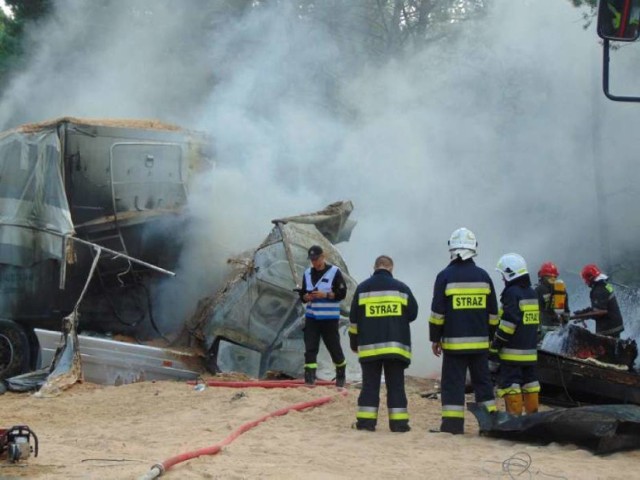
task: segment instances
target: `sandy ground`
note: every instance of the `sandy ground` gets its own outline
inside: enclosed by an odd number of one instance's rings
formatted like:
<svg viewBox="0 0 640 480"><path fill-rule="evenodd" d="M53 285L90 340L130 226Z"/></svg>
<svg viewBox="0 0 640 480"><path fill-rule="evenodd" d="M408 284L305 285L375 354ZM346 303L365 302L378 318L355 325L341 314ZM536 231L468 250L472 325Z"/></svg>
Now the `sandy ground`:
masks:
<svg viewBox="0 0 640 480"><path fill-rule="evenodd" d="M377 432L361 432L349 428L354 421L358 389L350 386L345 397L332 387L281 389L208 387L200 392L182 382L152 382L106 387L85 383L76 385L56 398L38 398L28 394L7 393L0 397L0 427L26 423L38 436L40 443L39 455L18 466L0 463L0 479L140 479L156 464L177 455L217 444L243 424L290 405L328 396L334 400L322 406L270 419L241 435L216 455L203 456L177 465L165 472L162 478L187 479L383 479L394 478L417 479L499 479L503 478L570 479L606 479L639 478L640 450L599 457L573 445L538 446L478 436L476 419L468 412L465 436L428 433L428 429L439 426L440 401L420 396L431 388L428 380L409 379L408 392L412 431L405 434L389 433L383 406ZM522 468L522 461L530 458L530 464Z"/></svg>

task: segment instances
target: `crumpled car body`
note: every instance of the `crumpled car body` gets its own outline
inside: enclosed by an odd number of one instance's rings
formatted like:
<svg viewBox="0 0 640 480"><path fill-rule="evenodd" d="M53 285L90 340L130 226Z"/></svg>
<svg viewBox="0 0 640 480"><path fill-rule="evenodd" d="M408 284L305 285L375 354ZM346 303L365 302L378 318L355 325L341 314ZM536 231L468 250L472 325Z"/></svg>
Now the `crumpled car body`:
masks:
<svg viewBox="0 0 640 480"><path fill-rule="evenodd" d="M328 262L337 266L342 270L347 286L348 294L341 304L341 329L345 338L351 299L356 286L340 253L333 243L348 240L355 223L348 218L353 208L352 202L335 202L319 212L274 220L272 230L256 250L230 260L235 267L226 284L212 296L202 300L196 313L187 324L187 329L202 342L207 353L207 367L214 373L221 368L245 372L262 378L269 372L277 372L294 378L302 374L304 345L303 341L304 307L296 290L309 263L307 256L308 247L315 244L322 246Z"/></svg>

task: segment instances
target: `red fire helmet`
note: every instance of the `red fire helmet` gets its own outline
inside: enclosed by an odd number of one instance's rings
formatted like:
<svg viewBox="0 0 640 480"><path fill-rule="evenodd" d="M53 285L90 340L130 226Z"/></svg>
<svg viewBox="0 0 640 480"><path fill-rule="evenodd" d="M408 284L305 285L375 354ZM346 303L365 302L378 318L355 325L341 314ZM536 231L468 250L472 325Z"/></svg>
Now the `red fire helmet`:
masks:
<svg viewBox="0 0 640 480"><path fill-rule="evenodd" d="M594 264L589 264L584 266L581 272L581 275L584 281L588 285L590 285L596 277L597 277L602 273L598 266Z"/></svg>
<svg viewBox="0 0 640 480"><path fill-rule="evenodd" d="M559 272L557 266L552 262L546 262L541 265L541 266L538 272L538 276L541 277L550 276L554 277L558 277L559 276Z"/></svg>

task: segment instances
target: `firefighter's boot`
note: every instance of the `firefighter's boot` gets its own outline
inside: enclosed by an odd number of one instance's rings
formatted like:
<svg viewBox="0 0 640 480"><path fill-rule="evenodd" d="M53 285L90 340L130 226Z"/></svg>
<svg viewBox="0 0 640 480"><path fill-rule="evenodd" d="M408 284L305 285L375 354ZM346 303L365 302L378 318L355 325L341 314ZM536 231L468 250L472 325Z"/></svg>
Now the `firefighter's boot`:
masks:
<svg viewBox="0 0 640 480"><path fill-rule="evenodd" d="M305 368L304 375L305 386L306 385L315 385L316 381L316 369L309 368Z"/></svg>
<svg viewBox="0 0 640 480"><path fill-rule="evenodd" d="M345 386L346 380L346 365L344 365L336 367L336 387L341 388Z"/></svg>
<svg viewBox="0 0 640 480"><path fill-rule="evenodd" d="M509 394L504 396L504 400L505 404L506 412L512 415L519 416L522 414L523 404L523 397L521 393L515 394Z"/></svg>
<svg viewBox="0 0 640 480"><path fill-rule="evenodd" d="M523 393L523 399L524 409L527 414L537 413L539 406L539 392L534 392L532 393Z"/></svg>

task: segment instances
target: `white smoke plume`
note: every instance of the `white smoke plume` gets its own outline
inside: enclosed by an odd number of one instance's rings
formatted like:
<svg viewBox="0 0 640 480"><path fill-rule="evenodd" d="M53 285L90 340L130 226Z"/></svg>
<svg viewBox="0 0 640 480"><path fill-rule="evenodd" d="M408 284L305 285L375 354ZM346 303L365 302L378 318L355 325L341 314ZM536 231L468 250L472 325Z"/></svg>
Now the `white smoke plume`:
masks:
<svg viewBox="0 0 640 480"><path fill-rule="evenodd" d="M180 273L180 288L165 306L171 317L187 314L217 276L227 256L254 246L270 231L270 219L319 209L336 200L353 200L358 223L350 242L339 246L356 280L367 278L376 255L384 253L394 257L397 276L413 288L421 308L414 329L414 374L429 374L437 369L427 341L432 281L449 260L445 244L451 232L462 225L473 230L479 239L478 263L491 273L499 293L502 283L493 268L500 255L514 250L526 257L534 281L539 264L550 259L558 264L565 279L586 263L606 261L635 246L640 224L631 207L638 199L633 129L640 107L606 101L600 90L601 49L593 25L585 29L581 11L564 0L490 1L485 15L451 26L448 36L387 62L372 63L343 48L347 43L330 35L322 22L303 22L287 2L275 2L246 16L220 18L214 3L173 1L92 2L57 0L52 18L31 29L28 66L13 77L0 100L0 129L60 116L154 118L209 132L215 140L218 169L197 181L190 209L200 220ZM640 93L632 45L614 52L614 85L628 93ZM581 292L586 288L573 277L568 286Z"/></svg>

